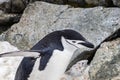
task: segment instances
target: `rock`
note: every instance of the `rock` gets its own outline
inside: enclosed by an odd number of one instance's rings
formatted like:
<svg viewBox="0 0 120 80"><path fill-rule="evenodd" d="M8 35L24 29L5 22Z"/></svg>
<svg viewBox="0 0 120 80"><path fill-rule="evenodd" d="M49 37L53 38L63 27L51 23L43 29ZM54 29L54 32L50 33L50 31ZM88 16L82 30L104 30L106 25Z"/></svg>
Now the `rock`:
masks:
<svg viewBox="0 0 120 80"><path fill-rule="evenodd" d="M1 13L0 16L0 25L4 26L11 25L14 23L17 23L19 20L21 16L22 15L16 14L9 14Z"/></svg>
<svg viewBox="0 0 120 80"><path fill-rule="evenodd" d="M21 62L22 58L23 57L15 57L17 58L13 57L3 57L5 58L0 58L0 79L3 80L14 80L15 74L19 64ZM14 51L18 51L18 48L13 46L9 43L5 41L0 41L0 54L6 52Z"/></svg>
<svg viewBox="0 0 120 80"><path fill-rule="evenodd" d="M45 35L53 31L65 29L72 29L77 31L87 38L87 40L97 45L109 35L117 29L119 28L120 24L120 9L118 8L107 8L99 7L83 9L84 8L70 8L69 6L65 5L61 5L51 4L43 2L36 2L34 3L29 5L25 10L19 23L18 23L14 25L5 33L0 36L2 36L1 40L2 39L6 40L15 45L21 49L27 49L31 48L34 44L44 37ZM96 36L93 36L94 35Z"/></svg>
<svg viewBox="0 0 120 80"><path fill-rule="evenodd" d="M1 1L0 4L0 9L4 11L4 12L11 13L22 13L24 9L25 9L29 2L28 0L3 0L5 1Z"/></svg>
<svg viewBox="0 0 120 80"><path fill-rule="evenodd" d="M102 44L104 42L111 41L120 37L120 28L118 29L113 33L109 36L103 41L102 40Z"/></svg>
<svg viewBox="0 0 120 80"><path fill-rule="evenodd" d="M99 3L99 1L97 0L85 0L87 4L98 5Z"/></svg>
<svg viewBox="0 0 120 80"><path fill-rule="evenodd" d="M71 69L64 74L63 75L60 80L90 80L89 76L89 72L88 74L90 66L87 65L87 62L89 61L85 60L81 60L80 62L79 60L76 64L71 67Z"/></svg>
<svg viewBox="0 0 120 80"><path fill-rule="evenodd" d="M4 3L5 2L9 2L11 0L0 0L0 4Z"/></svg>
<svg viewBox="0 0 120 80"><path fill-rule="evenodd" d="M120 53L119 55L120 51L120 38L118 38L111 41L105 42L104 42L101 44L96 53L96 54L93 59L91 64L90 71L90 79L93 80L120 80L120 67L119 69L120 63Z"/></svg>
<svg viewBox="0 0 120 80"><path fill-rule="evenodd" d="M26 7L28 3L28 0L11 0L11 6L12 4L11 11L11 12L18 13L24 12L23 11Z"/></svg>
<svg viewBox="0 0 120 80"><path fill-rule="evenodd" d="M120 7L120 0L112 0L114 5Z"/></svg>
<svg viewBox="0 0 120 80"><path fill-rule="evenodd" d="M87 4L97 6L114 6L112 0L85 0Z"/></svg>
<svg viewBox="0 0 120 80"><path fill-rule="evenodd" d="M11 27L12 24L13 26L13 24L18 22L21 16L20 14L6 14L2 11L0 11L0 34L4 31Z"/></svg>

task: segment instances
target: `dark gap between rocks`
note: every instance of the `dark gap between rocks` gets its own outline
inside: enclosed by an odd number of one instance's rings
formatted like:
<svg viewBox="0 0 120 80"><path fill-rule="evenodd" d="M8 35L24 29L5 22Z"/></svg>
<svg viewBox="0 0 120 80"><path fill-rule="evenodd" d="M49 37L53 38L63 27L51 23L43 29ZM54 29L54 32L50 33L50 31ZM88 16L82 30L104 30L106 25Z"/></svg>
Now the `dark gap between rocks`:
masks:
<svg viewBox="0 0 120 80"><path fill-rule="evenodd" d="M115 39L120 38L120 27L119 29L115 31L115 32L105 39L102 43L104 42L111 41Z"/></svg>
<svg viewBox="0 0 120 80"><path fill-rule="evenodd" d="M106 0L106 2L104 3L99 1L99 3L97 4L94 3L90 4L88 3L84 0L74 0L76 1L72 0L74 1L70 0L72 1L66 0L64 0L61 2L58 1L57 3L57 0L56 1L52 0L54 1L46 0L42 0L42 1L55 4L62 5L70 5L71 7L80 8L91 8L99 6L102 6L107 8L112 7L118 7L114 5L112 0ZM38 1L40 0L36 0Z"/></svg>
<svg viewBox="0 0 120 80"><path fill-rule="evenodd" d="M18 23L21 17L21 14L18 14L14 15L13 13L13 16L9 16L9 14L7 14L8 16L0 20L0 34L3 32L8 30L13 24Z"/></svg>

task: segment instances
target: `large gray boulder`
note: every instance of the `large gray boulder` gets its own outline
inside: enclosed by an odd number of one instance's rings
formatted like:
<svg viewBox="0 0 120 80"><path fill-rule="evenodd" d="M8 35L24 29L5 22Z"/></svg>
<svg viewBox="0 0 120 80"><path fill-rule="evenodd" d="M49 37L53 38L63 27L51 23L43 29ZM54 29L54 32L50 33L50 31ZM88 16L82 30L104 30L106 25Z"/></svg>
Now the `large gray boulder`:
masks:
<svg viewBox="0 0 120 80"><path fill-rule="evenodd" d="M96 45L97 45L109 35L117 29L120 28L120 9L118 8L107 8L99 7L83 9L84 8L72 8L66 5L61 5L51 4L43 2L36 2L34 3L29 5L25 10L19 23L16 24L11 27L8 31L3 34L2 34L0 39L6 40L13 44L22 49L28 49L41 39L47 34L53 31L65 29L71 29L75 30L79 32L84 36L91 42L92 42Z"/></svg>
<svg viewBox="0 0 120 80"><path fill-rule="evenodd" d="M120 67L119 69L120 63L120 38L116 38L118 39L114 39L113 41L110 41L102 43L97 51L95 56L92 61L90 69L90 79L93 80L120 80Z"/></svg>

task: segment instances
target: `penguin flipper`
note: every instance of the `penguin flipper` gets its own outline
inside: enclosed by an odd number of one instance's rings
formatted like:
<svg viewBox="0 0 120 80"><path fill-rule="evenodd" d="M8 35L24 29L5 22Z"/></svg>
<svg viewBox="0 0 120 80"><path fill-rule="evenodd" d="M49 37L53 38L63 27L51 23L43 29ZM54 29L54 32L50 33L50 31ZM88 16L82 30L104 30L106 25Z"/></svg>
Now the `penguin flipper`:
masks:
<svg viewBox="0 0 120 80"><path fill-rule="evenodd" d="M49 61L49 60L52 55L53 54L44 54L46 55L42 56L41 57L39 68L40 71L44 70L46 66Z"/></svg>
<svg viewBox="0 0 120 80"><path fill-rule="evenodd" d="M37 58L30 57L27 57L23 58L23 59L20 64L18 68L15 76L15 80L28 80L29 77L31 72L32 72L33 68L34 65Z"/></svg>
<svg viewBox="0 0 120 80"><path fill-rule="evenodd" d="M32 50L28 51L15 51L3 53L0 54L0 57L10 57L17 56L30 57L36 57L34 58L39 57L40 57L40 53L35 51L30 51Z"/></svg>

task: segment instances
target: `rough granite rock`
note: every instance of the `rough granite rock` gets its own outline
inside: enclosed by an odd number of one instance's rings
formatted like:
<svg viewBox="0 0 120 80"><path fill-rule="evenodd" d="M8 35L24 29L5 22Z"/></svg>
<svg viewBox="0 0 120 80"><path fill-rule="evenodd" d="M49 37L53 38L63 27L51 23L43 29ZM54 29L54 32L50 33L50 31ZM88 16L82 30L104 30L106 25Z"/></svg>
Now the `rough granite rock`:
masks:
<svg viewBox="0 0 120 80"><path fill-rule="evenodd" d="M120 63L120 38L116 39L112 41L105 42L101 44L99 49L97 50L96 55L95 55L91 64L90 71L90 79L93 80L120 80L120 67L119 69Z"/></svg>
<svg viewBox="0 0 120 80"><path fill-rule="evenodd" d="M11 27L6 33L2 34L0 39L6 40L13 44L22 49L28 49L41 39L47 34L53 31L64 29L73 29L79 32L84 36L91 42L92 42L96 45L98 45L100 42L117 29L120 28L120 9L118 8L107 8L99 7L83 9L84 8L70 8L69 6L52 4L47 3L43 2L36 2L34 3L29 5L25 10L19 23L16 24ZM93 36L94 35L96 36Z"/></svg>
<svg viewBox="0 0 120 80"><path fill-rule="evenodd" d="M13 57L3 57L5 58L0 58L0 80L14 80L15 74L18 66L22 59L22 57L15 57L17 58ZM9 43L5 41L1 41L0 44L0 54L6 52L14 51L18 51L18 48L13 46Z"/></svg>
<svg viewBox="0 0 120 80"><path fill-rule="evenodd" d="M82 60L80 61L79 61L74 65L71 67L69 71L68 71L64 74L63 75L60 80L90 80L89 75L89 70L90 66L87 65L88 60L87 62L87 60Z"/></svg>

